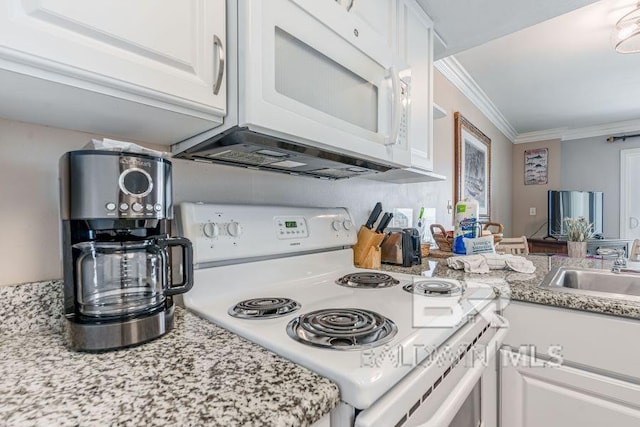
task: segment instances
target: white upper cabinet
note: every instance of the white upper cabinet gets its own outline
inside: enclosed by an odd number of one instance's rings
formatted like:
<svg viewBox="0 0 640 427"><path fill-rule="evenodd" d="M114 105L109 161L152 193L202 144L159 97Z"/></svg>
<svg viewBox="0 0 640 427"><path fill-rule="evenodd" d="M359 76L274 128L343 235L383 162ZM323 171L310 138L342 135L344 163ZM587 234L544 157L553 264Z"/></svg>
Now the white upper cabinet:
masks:
<svg viewBox="0 0 640 427"><path fill-rule="evenodd" d="M224 61L226 41L224 0L166 0L160 3L153 0L88 2L72 0L0 0L0 68L9 82L13 76L7 76L9 72L89 91L95 94L124 100L122 111L138 111L127 102L177 113L175 126L180 127L179 117L183 116L209 123L186 125L184 132L195 134L203 127L215 127L214 122L220 122L226 111L226 80ZM113 109L107 114L101 108L100 98L85 98L71 89L65 103L69 104L74 101L90 103L84 109L87 116L93 112L102 113L105 120L115 115L114 122L118 118ZM65 104L58 98L56 108L65 109ZM46 102L47 93L41 93L42 102ZM77 120L84 121L87 117L79 116ZM52 84L50 92L56 92ZM38 98L33 93L29 97Z"/></svg>
<svg viewBox="0 0 640 427"><path fill-rule="evenodd" d="M411 74L409 139L412 152L411 157L411 167L429 171L433 171L433 114L432 107L433 91L432 87L433 75L433 28L432 23L428 17L417 5L413 0L400 0L398 7L398 29L399 55L409 66Z"/></svg>

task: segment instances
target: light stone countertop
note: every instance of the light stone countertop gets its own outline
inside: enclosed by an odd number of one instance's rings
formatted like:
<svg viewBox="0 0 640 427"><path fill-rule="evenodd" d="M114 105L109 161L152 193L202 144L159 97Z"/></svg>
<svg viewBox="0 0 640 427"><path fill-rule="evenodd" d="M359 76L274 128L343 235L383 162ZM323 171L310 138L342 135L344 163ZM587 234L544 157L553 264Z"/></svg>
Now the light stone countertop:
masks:
<svg viewBox="0 0 640 427"><path fill-rule="evenodd" d="M579 259L562 256L530 255L525 257L534 263L536 270L534 274L525 274L507 270L491 270L488 274L466 273L461 270L455 270L448 267L445 260L439 259L424 259L422 265L405 267L382 264L382 270L388 271L453 279L464 281L473 281L491 285L501 297L513 300L612 315L640 319L640 303L633 301L563 292L543 289L538 286L542 281L549 271L549 267L570 266L587 268L610 269L612 262L589 258Z"/></svg>
<svg viewBox="0 0 640 427"><path fill-rule="evenodd" d="M62 334L62 283L57 281L0 287L3 309L0 324L0 425L83 426L125 425L130 426L239 426L290 426L309 425L319 419L337 405L339 398L338 388L334 383L230 332L177 307L174 330L159 339L128 349L99 353L74 352L65 347Z"/></svg>

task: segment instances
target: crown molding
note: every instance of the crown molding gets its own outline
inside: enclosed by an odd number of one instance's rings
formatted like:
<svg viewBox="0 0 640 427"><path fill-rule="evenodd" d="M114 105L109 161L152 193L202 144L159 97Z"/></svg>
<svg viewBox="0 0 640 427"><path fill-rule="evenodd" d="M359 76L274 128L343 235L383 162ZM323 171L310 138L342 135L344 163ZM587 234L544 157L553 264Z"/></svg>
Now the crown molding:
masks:
<svg viewBox="0 0 640 427"><path fill-rule="evenodd" d="M543 141L558 139L562 141L574 140L609 135L621 134L640 131L640 119L608 123L592 126L576 128L559 128L523 133L518 133L461 64L453 55L434 62L434 66L478 108L509 140L515 144Z"/></svg>
<svg viewBox="0 0 640 427"><path fill-rule="evenodd" d="M522 133L518 134L513 142L514 144L518 144L534 142L542 141L555 140L557 139L562 140L564 135L568 130L568 128L557 128L553 129L549 129L545 130Z"/></svg>
<svg viewBox="0 0 640 427"><path fill-rule="evenodd" d="M607 136L632 132L640 131L640 119L626 121L614 122L599 125L577 128L563 128L532 132L518 134L514 142L516 144L556 139L563 141L574 140L602 136Z"/></svg>
<svg viewBox="0 0 640 427"><path fill-rule="evenodd" d="M513 143L518 135L516 131L486 94L469 74L463 66L452 55L434 62L434 66L475 105L481 112Z"/></svg>

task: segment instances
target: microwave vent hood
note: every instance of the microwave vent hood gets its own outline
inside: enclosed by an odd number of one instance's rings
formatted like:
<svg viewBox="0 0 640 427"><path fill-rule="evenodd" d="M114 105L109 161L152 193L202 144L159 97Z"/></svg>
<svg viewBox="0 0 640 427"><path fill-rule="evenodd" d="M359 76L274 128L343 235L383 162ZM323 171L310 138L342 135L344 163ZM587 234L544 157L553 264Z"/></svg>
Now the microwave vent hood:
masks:
<svg viewBox="0 0 640 427"><path fill-rule="evenodd" d="M177 154L173 157L270 171L294 175L300 175L333 180L362 176L389 171L392 167L362 159L321 149L259 133L252 131L245 127L234 127Z"/></svg>

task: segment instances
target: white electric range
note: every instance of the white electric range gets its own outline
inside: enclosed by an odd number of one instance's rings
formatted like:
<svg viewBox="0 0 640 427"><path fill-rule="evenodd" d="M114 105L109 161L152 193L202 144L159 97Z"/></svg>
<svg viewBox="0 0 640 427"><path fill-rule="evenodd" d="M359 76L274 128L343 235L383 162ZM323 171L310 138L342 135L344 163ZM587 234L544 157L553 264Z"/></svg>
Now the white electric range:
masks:
<svg viewBox="0 0 640 427"><path fill-rule="evenodd" d="M414 425L428 421L432 425L455 426L458 419L472 418L490 427L496 414L485 394L494 394L495 377L482 381L493 368L494 355L506 331L498 327L500 320L495 314L493 289L481 284L354 268L352 246L356 241L356 230L348 210L341 208L306 208L296 207L183 203L178 208L178 231L194 243L194 288L183 297L187 309L335 382L340 389L341 403L324 422L331 425Z"/></svg>

